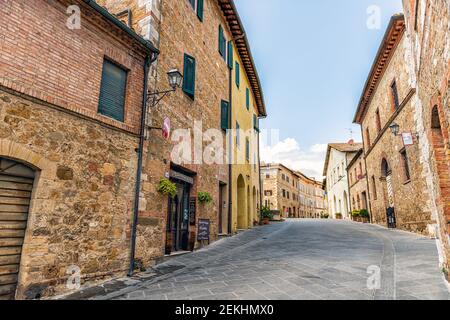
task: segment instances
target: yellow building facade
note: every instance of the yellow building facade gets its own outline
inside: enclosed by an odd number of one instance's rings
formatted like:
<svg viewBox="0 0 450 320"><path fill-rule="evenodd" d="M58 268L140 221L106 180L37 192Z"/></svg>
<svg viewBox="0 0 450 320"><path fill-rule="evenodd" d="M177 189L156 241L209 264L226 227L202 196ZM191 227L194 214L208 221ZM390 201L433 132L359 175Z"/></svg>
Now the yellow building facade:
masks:
<svg viewBox="0 0 450 320"><path fill-rule="evenodd" d="M234 234L237 231L251 228L259 222L260 196L260 180L259 147L258 143L259 135L259 119L266 116L265 113L258 109L253 90L248 75L245 70L241 57L237 52L236 44L232 43L234 55L232 74L231 93L232 100L231 107L231 126L232 130L231 147L233 157L231 169L231 178L232 198L231 202L232 214L232 230Z"/></svg>

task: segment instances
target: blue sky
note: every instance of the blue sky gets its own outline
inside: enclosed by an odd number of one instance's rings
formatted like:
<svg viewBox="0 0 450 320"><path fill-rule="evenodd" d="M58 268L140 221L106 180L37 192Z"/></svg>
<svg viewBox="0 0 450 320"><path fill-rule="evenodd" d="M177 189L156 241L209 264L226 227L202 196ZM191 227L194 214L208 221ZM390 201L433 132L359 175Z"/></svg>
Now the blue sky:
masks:
<svg viewBox="0 0 450 320"><path fill-rule="evenodd" d="M347 142L350 138L350 127L354 131L353 136L356 141L361 141L359 126L352 125L353 116L369 71L391 16L402 11L401 0L234 0L243 21L262 83L269 117L260 124L263 129L280 129L278 144L263 147L262 154L263 160L283 163L310 176L320 177L326 144L330 142ZM380 8L380 29L368 29L367 20L372 17L366 10L374 5Z"/></svg>

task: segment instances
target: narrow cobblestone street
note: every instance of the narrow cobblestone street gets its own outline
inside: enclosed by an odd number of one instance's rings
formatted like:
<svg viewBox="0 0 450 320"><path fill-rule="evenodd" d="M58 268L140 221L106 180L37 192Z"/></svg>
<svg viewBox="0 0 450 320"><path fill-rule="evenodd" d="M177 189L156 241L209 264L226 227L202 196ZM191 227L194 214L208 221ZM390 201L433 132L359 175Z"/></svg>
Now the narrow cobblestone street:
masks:
<svg viewBox="0 0 450 320"><path fill-rule="evenodd" d="M406 232L388 230L376 226L342 221L316 220L289 220L283 223L277 223L264 227L260 227L220 241L203 250L173 258L166 262L157 266L156 271L162 275L148 280L132 282L129 286L119 291L94 297L94 299L185 300L223 299L232 300L297 300L336 299L341 300L400 299L449 299L450 295L438 266L438 257L435 241ZM381 288L377 290L368 290L367 281L370 276L367 271L370 266L381 266Z"/></svg>

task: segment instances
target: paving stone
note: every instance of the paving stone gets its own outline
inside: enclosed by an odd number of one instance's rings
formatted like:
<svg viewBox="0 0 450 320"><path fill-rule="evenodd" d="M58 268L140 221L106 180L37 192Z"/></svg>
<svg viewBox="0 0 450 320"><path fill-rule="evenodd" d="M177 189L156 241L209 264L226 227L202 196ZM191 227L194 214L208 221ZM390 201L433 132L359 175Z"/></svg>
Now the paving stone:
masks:
<svg viewBox="0 0 450 320"><path fill-rule="evenodd" d="M106 286L87 290L92 295L105 296L109 299L122 299L227 300L276 300L280 299L315 300L321 299L338 300L399 299L403 300L418 299L434 299L449 300L450 296L438 267L438 258L435 242L413 234L343 221L321 220L289 220L284 223L274 224L249 231L232 238L226 238L198 252L176 257L156 267L165 277L153 277L135 282L116 281L111 284L113 295L105 290ZM380 264L381 260L382 261L383 289L373 292L367 288L367 267ZM76 297L82 299L83 293L77 293ZM115 295L113 287L120 289Z"/></svg>

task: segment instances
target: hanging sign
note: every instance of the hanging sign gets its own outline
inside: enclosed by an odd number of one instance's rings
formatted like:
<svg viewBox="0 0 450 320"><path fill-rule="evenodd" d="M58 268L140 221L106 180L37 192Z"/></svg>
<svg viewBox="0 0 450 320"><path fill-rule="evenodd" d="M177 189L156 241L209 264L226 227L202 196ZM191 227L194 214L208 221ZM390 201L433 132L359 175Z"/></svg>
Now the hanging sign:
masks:
<svg viewBox="0 0 450 320"><path fill-rule="evenodd" d="M163 121L162 132L163 136L165 139L169 139L170 138L171 128L171 122L169 118L165 118L164 123Z"/></svg>
<svg viewBox="0 0 450 320"><path fill-rule="evenodd" d="M410 146L414 144L414 140L413 136L411 132L404 132L403 134L402 132L403 143L405 147L408 146Z"/></svg>

